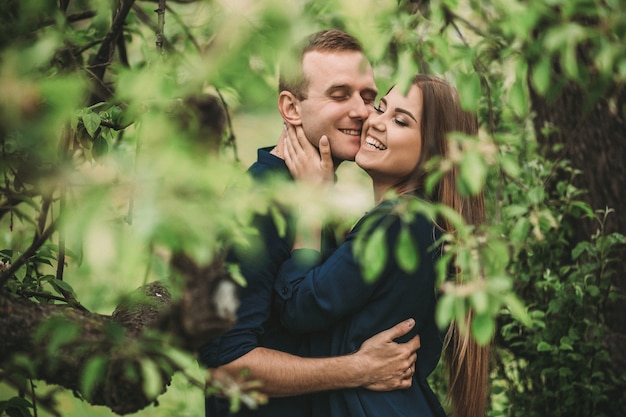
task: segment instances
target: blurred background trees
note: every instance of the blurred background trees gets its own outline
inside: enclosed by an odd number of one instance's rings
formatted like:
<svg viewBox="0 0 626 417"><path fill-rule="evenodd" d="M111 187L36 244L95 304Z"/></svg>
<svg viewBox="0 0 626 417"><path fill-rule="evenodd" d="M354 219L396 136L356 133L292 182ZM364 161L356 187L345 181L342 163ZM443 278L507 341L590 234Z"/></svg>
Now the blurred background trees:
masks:
<svg viewBox="0 0 626 417"><path fill-rule="evenodd" d="M341 28L360 38L374 66L381 93L395 83L405 86L417 71L442 75L456 84L466 107L479 113L482 128L478 138L457 138L466 156L446 163L459 165L467 193L485 188L491 216L482 238L455 242L461 268L471 270L470 253L478 255L479 270L462 289L448 288L437 313L442 325L471 308L477 314L471 330L481 340L495 339L491 416L621 416L626 408L626 358L621 348L626 341L625 196L620 192L625 182L626 138L626 5L620 0L359 1L199 0L140 1L128 0L5 0L0 7L0 139L2 143L0 213L0 345L1 411L11 416L72 413L54 391L41 389L42 380L72 390L103 415L137 413L160 398L162 407L150 406L151 414L201 415L206 374L194 361L195 346L231 325L236 301L222 297L242 282L236 271L221 261L226 248L246 241L250 216L285 198L274 189L254 189L243 174L257 147L275 143L281 123L275 110L278 63L293 42L320 28ZM351 206L341 201L342 212L357 215L363 209L361 176L347 167L339 185L356 193ZM234 396L248 405L259 399L252 389L236 388ZM175 400L194 391L196 402ZM333 210L338 201L319 206L319 210Z"/></svg>

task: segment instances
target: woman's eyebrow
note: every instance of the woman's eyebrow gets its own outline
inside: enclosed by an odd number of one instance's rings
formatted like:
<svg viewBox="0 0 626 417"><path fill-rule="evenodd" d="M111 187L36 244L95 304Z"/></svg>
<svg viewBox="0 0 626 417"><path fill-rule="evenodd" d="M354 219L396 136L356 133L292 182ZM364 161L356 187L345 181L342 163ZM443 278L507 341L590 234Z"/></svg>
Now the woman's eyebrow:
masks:
<svg viewBox="0 0 626 417"><path fill-rule="evenodd" d="M413 114L409 111L402 108L399 108L397 107L393 110L396 112L405 114L415 121L416 123L417 121ZM386 105L387 105L387 102L385 98L381 98L380 102Z"/></svg>
<svg viewBox="0 0 626 417"><path fill-rule="evenodd" d="M395 112L406 114L408 116L416 122L417 122L416 118L414 117L412 113L407 110L400 108L394 108Z"/></svg>

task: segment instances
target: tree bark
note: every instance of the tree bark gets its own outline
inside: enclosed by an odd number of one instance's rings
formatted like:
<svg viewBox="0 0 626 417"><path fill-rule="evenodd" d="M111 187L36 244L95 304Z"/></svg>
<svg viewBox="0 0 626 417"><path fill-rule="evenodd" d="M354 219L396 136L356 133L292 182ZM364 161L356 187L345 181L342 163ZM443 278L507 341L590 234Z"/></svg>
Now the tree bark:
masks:
<svg viewBox="0 0 626 417"><path fill-rule="evenodd" d="M165 391L177 366L159 353L159 343L167 347L173 346L195 353L198 347L230 328L236 319L236 285L221 267L221 262L205 267L199 266L185 255L177 254L172 258L172 264L184 278L186 284L181 298L173 302L167 287L157 282L141 287L125 302L118 306L110 317L70 308L66 305L41 304L0 291L0 367L10 370L14 383L19 383L19 374L72 390L92 405L102 405L121 415L135 412L144 408L156 399L147 397L144 391L144 376L141 371L141 360L150 360L158 365L161 381L161 393ZM85 365L95 356L106 360L106 371L92 392L84 393L82 384ZM15 354L25 355L32 366L32 370L17 367L11 360ZM146 333L147 329L160 331L156 339L153 333Z"/></svg>

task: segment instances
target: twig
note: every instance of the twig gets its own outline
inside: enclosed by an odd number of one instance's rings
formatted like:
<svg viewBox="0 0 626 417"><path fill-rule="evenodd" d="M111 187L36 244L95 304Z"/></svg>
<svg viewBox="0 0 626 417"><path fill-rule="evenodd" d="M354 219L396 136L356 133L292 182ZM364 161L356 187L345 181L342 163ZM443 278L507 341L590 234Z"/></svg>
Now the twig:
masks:
<svg viewBox="0 0 626 417"><path fill-rule="evenodd" d="M26 263L30 257L34 255L37 250L45 243L56 230L57 224L56 219L30 246L14 263L12 263L10 267L0 275L0 288L4 286L8 281L10 277L14 275L14 273Z"/></svg>
<svg viewBox="0 0 626 417"><path fill-rule="evenodd" d="M20 290L19 289L16 293L22 296L29 297L35 297L44 298L50 300L58 301L66 303L69 301L67 299L62 297L53 295L51 294L34 291Z"/></svg>
<svg viewBox="0 0 626 417"><path fill-rule="evenodd" d="M133 10L137 18L143 23L156 33L158 29L156 24L152 21L151 17L147 14L138 6L134 4ZM168 40L164 38L163 41L163 45L165 49L168 53L177 52L175 48L170 44Z"/></svg>
<svg viewBox="0 0 626 417"><path fill-rule="evenodd" d="M109 31L105 37L94 59L89 67L92 71L95 78L100 84L104 84L103 80L106 69L110 63L114 52L117 39L121 34L127 17L134 3L134 0L121 0L120 4L118 8ZM98 93L94 93L90 100L90 104L100 101L101 97L98 97Z"/></svg>
<svg viewBox="0 0 626 417"><path fill-rule="evenodd" d="M166 0L159 0L159 7L155 10L158 16L158 19L156 35L156 39L155 41L157 49L160 54L163 54L164 24L165 18Z"/></svg>
<svg viewBox="0 0 626 417"><path fill-rule="evenodd" d="M234 155L235 162L239 163L240 161L238 154L236 142L236 137L235 137L231 119L229 113L227 104L224 99L219 89L217 87L216 90L222 104L227 121L228 126L229 134L227 141L227 145L232 146Z"/></svg>

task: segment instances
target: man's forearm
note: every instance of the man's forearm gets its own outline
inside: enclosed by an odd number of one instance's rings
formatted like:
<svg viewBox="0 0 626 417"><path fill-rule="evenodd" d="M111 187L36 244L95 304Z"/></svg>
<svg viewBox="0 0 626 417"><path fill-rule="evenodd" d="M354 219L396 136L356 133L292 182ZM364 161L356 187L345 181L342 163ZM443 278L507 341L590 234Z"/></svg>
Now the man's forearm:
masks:
<svg viewBox="0 0 626 417"><path fill-rule="evenodd" d="M415 336L405 343L395 343L396 339L406 334L415 326L414 319L408 319L367 339L355 353L341 356L324 358L305 358L274 350L258 347L232 362L219 368L234 378L246 368L249 372L249 377L264 384L260 391L271 397L289 396L321 391L359 387L364 387L371 390L384 391L409 388L412 383L412 376L415 371L416 351L420 345L419 337Z"/></svg>
<svg viewBox="0 0 626 417"><path fill-rule="evenodd" d="M261 347L257 347L242 357L219 368L233 376L247 368L249 372L249 377L260 381L264 384L260 390L270 397L289 396L328 390L357 387L365 383L366 364L359 364L359 358L353 355L347 355L329 358L305 358Z"/></svg>

